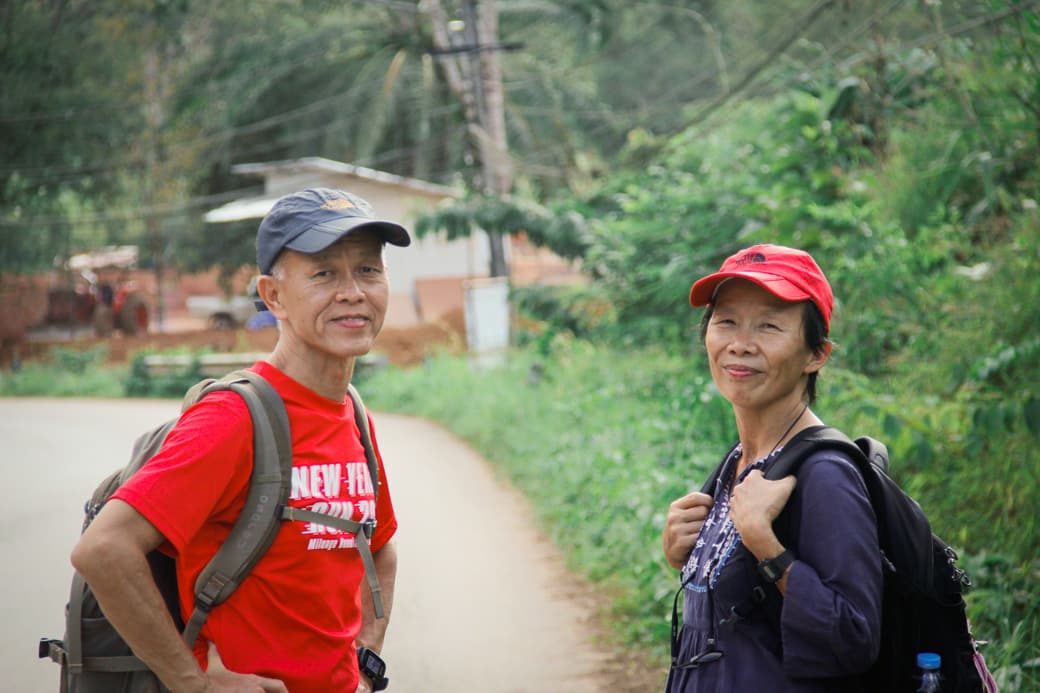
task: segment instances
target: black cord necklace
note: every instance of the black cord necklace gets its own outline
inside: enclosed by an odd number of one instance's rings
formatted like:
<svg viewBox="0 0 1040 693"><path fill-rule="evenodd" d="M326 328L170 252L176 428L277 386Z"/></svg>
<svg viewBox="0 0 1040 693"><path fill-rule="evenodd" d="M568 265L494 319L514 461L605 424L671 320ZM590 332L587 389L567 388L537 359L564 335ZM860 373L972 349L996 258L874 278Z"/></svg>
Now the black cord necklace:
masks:
<svg viewBox="0 0 1040 693"><path fill-rule="evenodd" d="M809 405L806 403L800 412L793 420L768 453L760 459L768 459L780 446L784 440L791 432L797 423L802 417L807 410ZM747 464L751 464L753 461L749 460ZM743 457L743 450L741 454Z"/></svg>
<svg viewBox="0 0 1040 693"><path fill-rule="evenodd" d="M784 440L791 432L797 423L808 409L808 404L807 402L800 412L791 423L770 451L766 457L771 456L780 446Z"/></svg>

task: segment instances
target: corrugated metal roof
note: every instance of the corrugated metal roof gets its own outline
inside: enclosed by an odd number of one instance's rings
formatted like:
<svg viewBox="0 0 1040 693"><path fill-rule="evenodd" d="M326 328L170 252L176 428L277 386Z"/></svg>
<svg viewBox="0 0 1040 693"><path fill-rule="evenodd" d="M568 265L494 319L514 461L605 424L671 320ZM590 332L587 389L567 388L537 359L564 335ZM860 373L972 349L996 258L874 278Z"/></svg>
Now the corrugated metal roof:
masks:
<svg viewBox="0 0 1040 693"><path fill-rule="evenodd" d="M428 193L450 197L457 197L461 195L460 191L454 188L418 179L406 177L378 170L319 157L304 157L299 159L270 162L241 164L232 166L232 173L263 176L279 170L314 170L351 176L395 186L401 186Z"/></svg>
<svg viewBox="0 0 1040 693"><path fill-rule="evenodd" d="M457 198L462 195L459 190L446 186L319 157L306 157L298 159L270 162L240 164L232 166L232 173L267 177L274 173L308 170L351 176L389 186L403 188L429 195ZM280 196L264 196L236 200L207 212L204 217L207 223L222 223L263 218Z"/></svg>
<svg viewBox="0 0 1040 693"><path fill-rule="evenodd" d="M245 198L233 201L206 213L204 218L207 223L225 223L244 220L257 219L264 217L278 199L277 197L265 197L261 198Z"/></svg>

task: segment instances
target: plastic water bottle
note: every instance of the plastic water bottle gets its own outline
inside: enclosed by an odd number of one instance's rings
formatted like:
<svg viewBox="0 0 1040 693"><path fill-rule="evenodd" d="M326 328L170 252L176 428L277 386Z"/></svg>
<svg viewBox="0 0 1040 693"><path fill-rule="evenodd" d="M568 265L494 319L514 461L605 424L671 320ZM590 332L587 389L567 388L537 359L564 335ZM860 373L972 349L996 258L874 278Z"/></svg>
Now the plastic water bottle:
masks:
<svg viewBox="0 0 1040 693"><path fill-rule="evenodd" d="M939 654L923 652L917 655L917 662L919 673L920 683L917 689L917 693L940 693L941 689L941 658Z"/></svg>

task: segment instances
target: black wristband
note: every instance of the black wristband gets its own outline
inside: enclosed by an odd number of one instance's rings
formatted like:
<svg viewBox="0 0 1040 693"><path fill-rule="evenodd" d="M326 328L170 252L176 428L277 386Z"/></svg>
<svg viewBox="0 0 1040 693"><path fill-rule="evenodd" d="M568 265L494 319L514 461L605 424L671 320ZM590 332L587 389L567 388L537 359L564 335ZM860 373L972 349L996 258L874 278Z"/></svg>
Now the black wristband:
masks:
<svg viewBox="0 0 1040 693"><path fill-rule="evenodd" d="M757 568L759 573L764 580L769 583L775 583L779 580L794 561L794 557L791 551L785 549L782 553L771 559L764 560L758 563Z"/></svg>
<svg viewBox="0 0 1040 693"><path fill-rule="evenodd" d="M372 692L385 690L388 686L389 680L386 676L386 665L383 659L374 651L366 647L358 647L357 652L359 671L369 679L372 685Z"/></svg>

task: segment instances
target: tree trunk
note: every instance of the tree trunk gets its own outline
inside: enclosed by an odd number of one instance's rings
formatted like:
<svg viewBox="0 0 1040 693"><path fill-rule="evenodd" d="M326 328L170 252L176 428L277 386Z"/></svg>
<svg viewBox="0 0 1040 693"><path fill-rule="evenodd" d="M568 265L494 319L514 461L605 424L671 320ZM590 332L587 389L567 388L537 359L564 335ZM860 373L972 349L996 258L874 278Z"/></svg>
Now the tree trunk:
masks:
<svg viewBox="0 0 1040 693"><path fill-rule="evenodd" d="M153 260L156 290L154 312L156 318L158 332L164 332L165 310L163 288L163 269L164 241L160 221L155 212L158 166L160 157L158 140L164 121L163 96L161 61L159 48L153 46L148 49L145 56L145 99L146 117L149 129L145 152L146 164L144 194L145 206L148 210L146 222Z"/></svg>

